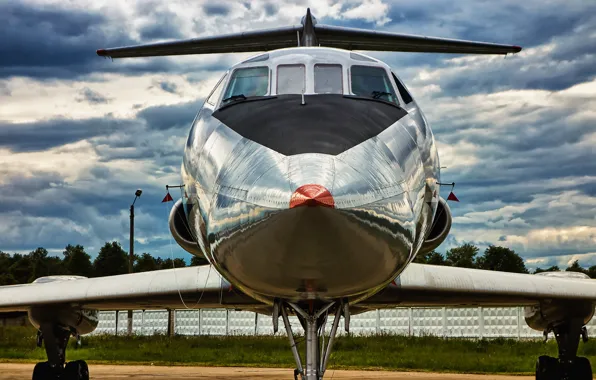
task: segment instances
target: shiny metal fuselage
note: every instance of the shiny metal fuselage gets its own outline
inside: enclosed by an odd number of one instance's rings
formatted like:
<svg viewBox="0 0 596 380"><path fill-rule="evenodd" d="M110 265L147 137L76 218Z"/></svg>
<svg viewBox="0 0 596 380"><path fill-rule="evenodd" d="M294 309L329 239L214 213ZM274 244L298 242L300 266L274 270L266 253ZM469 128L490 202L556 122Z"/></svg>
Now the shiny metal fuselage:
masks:
<svg viewBox="0 0 596 380"><path fill-rule="evenodd" d="M206 258L234 285L253 297L269 302L275 298L298 300L349 298L352 303L370 296L385 286L403 270L414 257L429 229L437 206L440 165L432 133L416 103L400 104L408 113L372 137L338 154L312 153L285 155L243 136L213 116L217 106L206 101L193 123L185 151L182 167L183 197L191 230ZM268 61L253 63L272 67L270 95L275 95L275 66L280 63L300 62L307 65L307 73L315 62L345 64L344 83L349 81L348 72L350 64L369 64L390 69L383 63L372 59L368 62L353 60L349 51L325 48L293 48L270 52ZM300 187L307 184L315 184L325 187L333 196L335 207L289 207L292 194ZM305 96L315 96L307 79ZM329 114L342 113L342 109L329 109ZM273 122L281 124L285 122L282 117ZM344 93L350 95L347 84Z"/></svg>

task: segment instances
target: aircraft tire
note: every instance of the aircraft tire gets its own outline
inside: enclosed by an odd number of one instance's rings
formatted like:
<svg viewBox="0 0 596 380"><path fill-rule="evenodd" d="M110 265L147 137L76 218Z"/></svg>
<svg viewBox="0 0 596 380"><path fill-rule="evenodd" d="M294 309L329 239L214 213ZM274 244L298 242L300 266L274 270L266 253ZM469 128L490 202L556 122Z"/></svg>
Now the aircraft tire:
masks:
<svg viewBox="0 0 596 380"><path fill-rule="evenodd" d="M592 370L590 362L587 358L583 357L577 357L573 365L572 374L571 378L579 380L592 380Z"/></svg>
<svg viewBox="0 0 596 380"><path fill-rule="evenodd" d="M67 380L89 380L89 371L88 366L86 362L82 360L78 360L76 361L68 362L65 367L63 379Z"/></svg>
<svg viewBox="0 0 596 380"><path fill-rule="evenodd" d="M49 364L46 360L46 362L40 362L35 365L32 376L32 380L43 380L52 379L53 375L50 368Z"/></svg>
<svg viewBox="0 0 596 380"><path fill-rule="evenodd" d="M559 363L557 359L549 356L540 356L536 363L536 380L560 380L560 368Z"/></svg>

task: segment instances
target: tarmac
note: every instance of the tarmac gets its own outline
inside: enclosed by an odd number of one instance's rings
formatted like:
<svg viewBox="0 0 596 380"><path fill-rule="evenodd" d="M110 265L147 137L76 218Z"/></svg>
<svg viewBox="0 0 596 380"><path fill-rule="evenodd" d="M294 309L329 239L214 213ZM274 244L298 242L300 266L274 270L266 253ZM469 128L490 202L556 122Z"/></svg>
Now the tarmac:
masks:
<svg viewBox="0 0 596 380"><path fill-rule="evenodd" d="M159 380L163 379L174 380L201 379L233 380L268 379L274 380L284 379L293 380L293 371L289 369L220 367L194 367L180 366L172 367L158 366L90 365L90 380L104 379L117 380ZM417 372L362 371L328 370L325 375L325 379L335 380L344 379L420 380L528 380L535 377L489 375L443 374ZM0 363L0 380L30 380L34 364L14 364Z"/></svg>

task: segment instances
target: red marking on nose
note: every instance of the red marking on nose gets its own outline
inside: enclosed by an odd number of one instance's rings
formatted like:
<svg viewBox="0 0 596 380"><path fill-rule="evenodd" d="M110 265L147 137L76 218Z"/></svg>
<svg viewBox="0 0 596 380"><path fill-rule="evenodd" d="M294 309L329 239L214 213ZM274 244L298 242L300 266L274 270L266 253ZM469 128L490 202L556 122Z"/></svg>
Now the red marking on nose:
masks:
<svg viewBox="0 0 596 380"><path fill-rule="evenodd" d="M293 193L290 202L290 208L305 206L311 207L318 206L335 208L335 205L333 197L329 191L323 186L315 184L308 184L300 187Z"/></svg>

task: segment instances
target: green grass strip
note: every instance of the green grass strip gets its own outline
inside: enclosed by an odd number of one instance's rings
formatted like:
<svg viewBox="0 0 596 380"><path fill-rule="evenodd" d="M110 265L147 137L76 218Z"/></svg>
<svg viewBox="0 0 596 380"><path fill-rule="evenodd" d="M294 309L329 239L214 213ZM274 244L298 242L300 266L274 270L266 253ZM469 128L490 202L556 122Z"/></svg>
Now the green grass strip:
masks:
<svg viewBox="0 0 596 380"><path fill-rule="evenodd" d="M337 338L330 360L330 367L336 369L369 369L472 373L499 373L530 374L534 372L536 358L541 355L556 356L557 348L553 339L546 343L537 340L485 339L478 340L455 338L441 338L432 336L412 337L388 335L363 337L345 336ZM161 335L149 336L124 336L98 335L83 337L83 346L75 350L75 343L72 339L67 353L68 360L84 359L90 363L176 365L274 367L295 368L287 338L278 336L179 336L169 337ZM46 361L44 349L35 347L35 329L28 327L0 327L0 362ZM591 341L586 344L580 344L579 355L596 359L596 342ZM304 350L303 337L298 337L300 351Z"/></svg>

